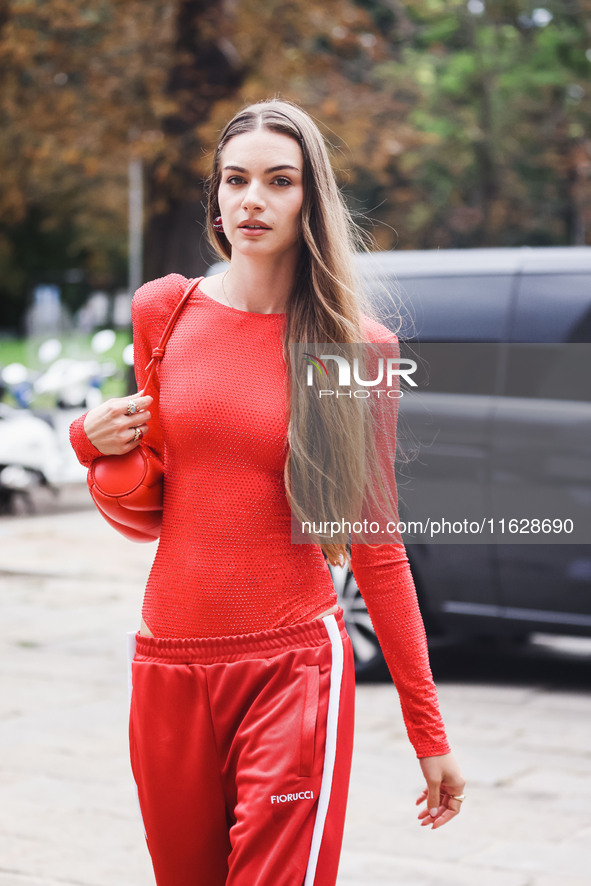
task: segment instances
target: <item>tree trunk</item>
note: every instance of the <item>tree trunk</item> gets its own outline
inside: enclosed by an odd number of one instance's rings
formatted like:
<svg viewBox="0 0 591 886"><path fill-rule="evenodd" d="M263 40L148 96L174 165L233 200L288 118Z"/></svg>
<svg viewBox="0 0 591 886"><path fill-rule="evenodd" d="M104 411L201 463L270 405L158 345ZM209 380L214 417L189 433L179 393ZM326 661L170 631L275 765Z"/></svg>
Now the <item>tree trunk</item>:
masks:
<svg viewBox="0 0 591 886"><path fill-rule="evenodd" d="M204 235L205 221L204 201L196 199L172 202L166 213L152 216L149 220L145 236L144 278L148 280L163 276L170 273L180 273L187 277L201 276L207 267L215 260Z"/></svg>
<svg viewBox="0 0 591 886"><path fill-rule="evenodd" d="M144 279L152 279L175 271L189 277L200 275L214 259L204 236L205 220L205 202L202 177L196 170L196 160L201 157L202 149L196 134L196 127L207 119L216 103L233 95L243 81L245 70L230 40L230 18L225 0L215 3L205 0L180 0L177 7L176 48L178 61L169 72L167 95L176 103L176 112L164 119L163 130L166 139L176 144L175 161L172 167L156 162L146 170L147 218L145 233Z"/></svg>

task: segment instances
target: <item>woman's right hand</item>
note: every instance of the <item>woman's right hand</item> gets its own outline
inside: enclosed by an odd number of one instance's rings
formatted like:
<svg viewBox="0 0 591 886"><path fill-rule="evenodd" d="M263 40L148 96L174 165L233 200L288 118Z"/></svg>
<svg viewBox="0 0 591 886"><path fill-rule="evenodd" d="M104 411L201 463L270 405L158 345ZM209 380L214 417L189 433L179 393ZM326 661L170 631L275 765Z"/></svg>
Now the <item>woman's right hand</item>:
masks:
<svg viewBox="0 0 591 886"><path fill-rule="evenodd" d="M123 398L113 398L90 410L87 414L84 421L84 430L91 443L104 455L120 455L128 452L138 446L142 436L148 432L148 425L151 415L148 409L154 399L150 396L139 393ZM129 412L134 403L137 411ZM142 432L138 437L136 429Z"/></svg>

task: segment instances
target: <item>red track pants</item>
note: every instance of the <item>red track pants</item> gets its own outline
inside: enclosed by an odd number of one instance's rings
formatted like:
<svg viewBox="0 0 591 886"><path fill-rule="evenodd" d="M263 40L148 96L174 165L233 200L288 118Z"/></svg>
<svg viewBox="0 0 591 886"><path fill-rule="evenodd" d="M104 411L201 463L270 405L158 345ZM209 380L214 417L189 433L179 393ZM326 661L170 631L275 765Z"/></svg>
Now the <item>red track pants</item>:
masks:
<svg viewBox="0 0 591 886"><path fill-rule="evenodd" d="M335 886L345 815L353 741L354 699L354 667L351 646L340 612L322 619L253 634L207 639L171 639L136 637L130 719L131 759L147 840L158 886Z"/></svg>

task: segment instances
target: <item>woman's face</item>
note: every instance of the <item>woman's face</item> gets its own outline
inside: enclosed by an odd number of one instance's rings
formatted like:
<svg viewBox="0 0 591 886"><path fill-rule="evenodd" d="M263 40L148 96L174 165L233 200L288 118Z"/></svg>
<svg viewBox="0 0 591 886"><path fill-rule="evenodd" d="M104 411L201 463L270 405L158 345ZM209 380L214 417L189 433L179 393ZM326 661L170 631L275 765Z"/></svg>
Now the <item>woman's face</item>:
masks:
<svg viewBox="0 0 591 886"><path fill-rule="evenodd" d="M289 136L263 129L235 136L225 145L220 158L221 174L218 199L225 235L234 249L243 254L264 259L300 255L300 220L303 197L303 154L297 141Z"/></svg>

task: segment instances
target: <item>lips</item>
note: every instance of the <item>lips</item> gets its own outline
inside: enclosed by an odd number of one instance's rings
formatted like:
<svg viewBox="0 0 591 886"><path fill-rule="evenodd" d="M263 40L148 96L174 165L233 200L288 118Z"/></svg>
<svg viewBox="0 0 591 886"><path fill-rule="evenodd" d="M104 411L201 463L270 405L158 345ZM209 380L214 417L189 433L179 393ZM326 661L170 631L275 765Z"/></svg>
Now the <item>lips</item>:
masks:
<svg viewBox="0 0 591 886"><path fill-rule="evenodd" d="M269 226L257 220L242 222L238 227L241 229L254 230L269 230L270 228Z"/></svg>

